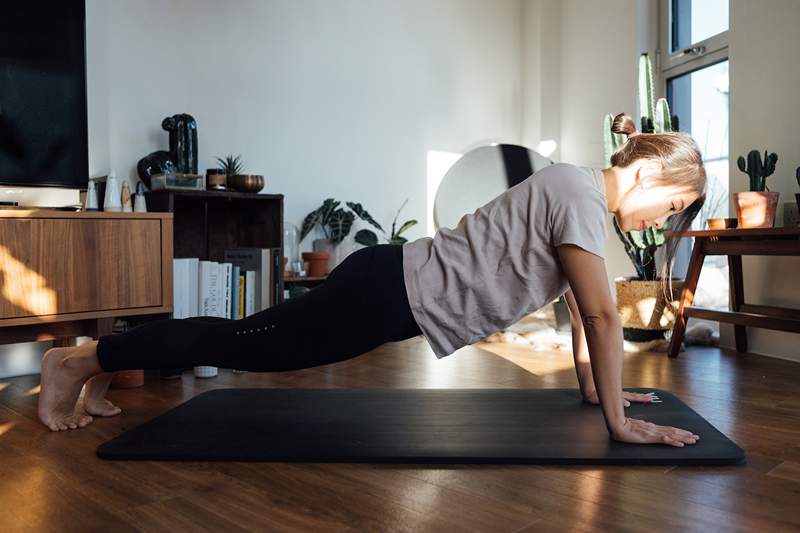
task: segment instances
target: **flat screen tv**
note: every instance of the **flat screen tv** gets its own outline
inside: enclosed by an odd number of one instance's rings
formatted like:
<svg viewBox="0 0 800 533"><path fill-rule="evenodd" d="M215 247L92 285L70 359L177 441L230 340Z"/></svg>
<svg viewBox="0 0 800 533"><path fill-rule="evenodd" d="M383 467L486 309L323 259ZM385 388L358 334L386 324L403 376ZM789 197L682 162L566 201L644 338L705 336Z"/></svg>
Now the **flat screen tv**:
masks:
<svg viewBox="0 0 800 533"><path fill-rule="evenodd" d="M0 185L56 186L70 188L86 188L88 179L88 154L85 53L85 0L47 0L27 1L4 1L0 16Z"/></svg>

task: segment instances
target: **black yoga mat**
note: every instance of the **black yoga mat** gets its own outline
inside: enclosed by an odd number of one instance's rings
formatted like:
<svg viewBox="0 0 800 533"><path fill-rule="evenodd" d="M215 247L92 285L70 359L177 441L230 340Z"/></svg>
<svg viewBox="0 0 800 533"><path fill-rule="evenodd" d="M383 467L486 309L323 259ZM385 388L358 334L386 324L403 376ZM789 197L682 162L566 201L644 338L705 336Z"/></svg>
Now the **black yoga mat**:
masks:
<svg viewBox="0 0 800 533"><path fill-rule="evenodd" d="M207 392L99 446L96 453L103 459L194 461L273 461L320 462L609 464L706 465L743 464L745 452L667 390L650 389L625 389L640 392L655 391L663 403L635 404L626 409L627 416L687 429L701 436L697 444L678 448L665 445L633 445L610 440L599 406L582 403L578 389L223 389Z"/></svg>

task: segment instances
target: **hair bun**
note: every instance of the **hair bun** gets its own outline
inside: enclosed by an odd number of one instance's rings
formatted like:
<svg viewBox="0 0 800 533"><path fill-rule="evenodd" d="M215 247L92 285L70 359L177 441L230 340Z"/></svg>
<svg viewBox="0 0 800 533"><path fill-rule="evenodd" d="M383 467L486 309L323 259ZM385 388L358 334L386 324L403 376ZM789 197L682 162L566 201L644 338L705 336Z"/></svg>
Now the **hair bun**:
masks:
<svg viewBox="0 0 800 533"><path fill-rule="evenodd" d="M632 118L624 113L621 113L615 116L611 128L611 132L618 134L624 134L629 137L637 134L635 123Z"/></svg>

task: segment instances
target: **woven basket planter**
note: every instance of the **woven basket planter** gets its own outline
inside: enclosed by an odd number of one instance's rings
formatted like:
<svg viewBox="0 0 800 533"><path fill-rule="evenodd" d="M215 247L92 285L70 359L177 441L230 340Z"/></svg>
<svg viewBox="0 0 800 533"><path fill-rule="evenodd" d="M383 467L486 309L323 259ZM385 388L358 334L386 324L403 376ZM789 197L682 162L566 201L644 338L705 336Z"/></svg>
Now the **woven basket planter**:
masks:
<svg viewBox="0 0 800 533"><path fill-rule="evenodd" d="M679 304L678 300L684 284L684 280L673 280L672 284L673 292L673 301L667 303L661 281L645 281L627 278L618 278L615 280L617 299L617 308L624 329L635 330L645 330L654 334L650 337L657 337L673 327ZM627 332L626 338L635 337L635 332Z"/></svg>

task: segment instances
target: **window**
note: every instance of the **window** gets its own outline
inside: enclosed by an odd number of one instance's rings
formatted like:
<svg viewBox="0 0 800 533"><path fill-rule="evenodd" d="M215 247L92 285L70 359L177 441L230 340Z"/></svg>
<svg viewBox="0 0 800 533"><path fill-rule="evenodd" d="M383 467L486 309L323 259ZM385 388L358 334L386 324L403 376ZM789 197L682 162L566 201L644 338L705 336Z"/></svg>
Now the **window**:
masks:
<svg viewBox="0 0 800 533"><path fill-rule="evenodd" d="M679 129L692 135L703 155L708 181L706 203L692 225L692 229L705 229L707 218L728 216L729 194L729 127L728 42L729 0L661 0L660 19L660 49L657 55L660 73L671 111L679 120ZM718 309L728 309L728 268L726 257L706 257L695 299L696 305ZM691 239L685 239L676 258L675 274L684 274L687 268L691 247Z"/></svg>

